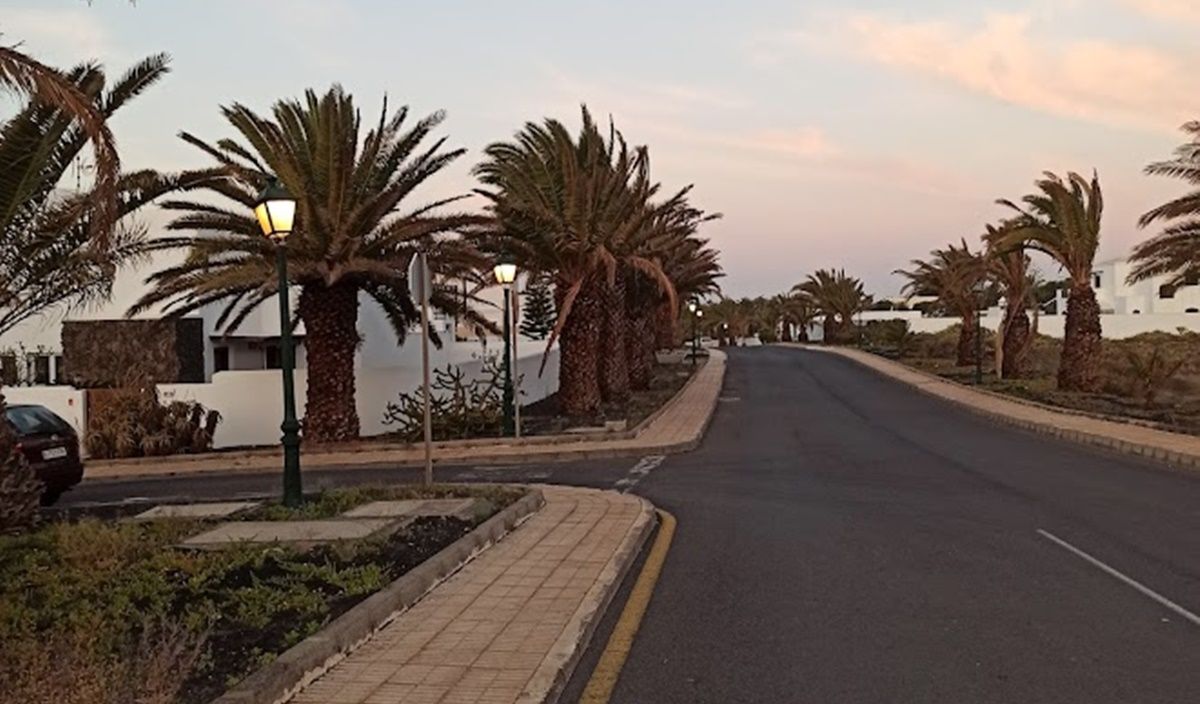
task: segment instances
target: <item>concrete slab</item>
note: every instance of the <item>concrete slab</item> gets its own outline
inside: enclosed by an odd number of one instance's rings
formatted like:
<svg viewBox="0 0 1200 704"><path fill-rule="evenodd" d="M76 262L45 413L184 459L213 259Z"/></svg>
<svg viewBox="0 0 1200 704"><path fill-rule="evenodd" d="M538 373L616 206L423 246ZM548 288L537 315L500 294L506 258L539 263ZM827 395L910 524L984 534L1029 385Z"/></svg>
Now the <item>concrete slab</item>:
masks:
<svg viewBox="0 0 1200 704"><path fill-rule="evenodd" d="M476 501L473 497L460 499L428 499L385 501L378 501L365 504L342 514L345 518L413 518L425 516L452 516L464 519L471 518Z"/></svg>
<svg viewBox="0 0 1200 704"><path fill-rule="evenodd" d="M312 544L365 538L386 529L396 528L396 521L389 519L336 519L330 520L257 522L253 521L225 522L211 530L192 537L182 543L188 547L215 547L245 542L256 543L282 542Z"/></svg>
<svg viewBox="0 0 1200 704"><path fill-rule="evenodd" d="M225 518L238 512L259 506L259 502L213 502L173 505L160 505L133 516L133 520L149 520L169 518L204 519L214 519Z"/></svg>

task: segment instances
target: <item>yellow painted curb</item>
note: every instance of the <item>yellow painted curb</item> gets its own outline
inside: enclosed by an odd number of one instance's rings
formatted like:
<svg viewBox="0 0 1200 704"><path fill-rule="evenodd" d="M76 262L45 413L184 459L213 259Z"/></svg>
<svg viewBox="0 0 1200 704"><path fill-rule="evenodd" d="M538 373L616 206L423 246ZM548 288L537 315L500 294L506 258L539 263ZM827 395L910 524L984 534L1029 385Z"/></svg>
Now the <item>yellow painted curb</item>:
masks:
<svg viewBox="0 0 1200 704"><path fill-rule="evenodd" d="M659 510L660 529L649 554L602 654L580 699L580 704L606 704L610 699L647 609L670 547L676 527L676 519L669 513Z"/></svg>

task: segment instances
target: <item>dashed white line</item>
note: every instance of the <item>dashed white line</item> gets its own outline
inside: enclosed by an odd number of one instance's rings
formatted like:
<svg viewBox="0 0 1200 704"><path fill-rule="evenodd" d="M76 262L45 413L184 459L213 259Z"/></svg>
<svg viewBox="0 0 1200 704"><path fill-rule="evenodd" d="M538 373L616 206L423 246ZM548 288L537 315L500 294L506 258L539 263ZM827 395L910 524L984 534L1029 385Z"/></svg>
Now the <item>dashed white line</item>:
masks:
<svg viewBox="0 0 1200 704"><path fill-rule="evenodd" d="M646 476L656 468L666 459L666 455L652 455L641 458L629 471L626 476L614 483L614 488L620 489L623 493L627 492L631 489Z"/></svg>
<svg viewBox="0 0 1200 704"><path fill-rule="evenodd" d="M1043 529L1038 529L1037 533L1059 546L1079 557L1107 574L1117 579L1170 610L1181 616L1195 625L1200 626L1200 617L1171 600L1087 553L1064 540Z"/></svg>

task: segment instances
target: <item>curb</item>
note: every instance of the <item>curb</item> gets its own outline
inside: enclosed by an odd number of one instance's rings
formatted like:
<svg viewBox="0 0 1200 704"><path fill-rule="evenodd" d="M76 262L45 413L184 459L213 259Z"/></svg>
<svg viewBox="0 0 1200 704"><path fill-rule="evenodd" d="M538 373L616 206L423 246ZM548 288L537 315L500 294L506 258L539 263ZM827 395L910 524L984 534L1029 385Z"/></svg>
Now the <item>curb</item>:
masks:
<svg viewBox="0 0 1200 704"><path fill-rule="evenodd" d="M1159 446L1122 440L1114 437L1065 428L1048 423L1026 420L1002 412L980 408L965 400L950 398L938 393L927 386L902 379L841 350L816 347L793 347L797 349L809 349L832 354L851 361L889 379L902 383L926 395L949 403L997 423L1077 443L1111 450L1121 454L1141 457L1161 463L1172 469L1189 473L1200 472L1200 455L1176 452ZM1042 411L1076 417L1084 417L1113 423L1118 422L1044 406L1040 404L1011 399L992 392L984 392L872 354L879 360L900 366L904 369L924 377L930 382L934 381L956 386L963 390L983 396L993 396L999 400L1032 407ZM1145 427L1130 423L1121 423L1133 427ZM1190 436L1179 434L1182 438Z"/></svg>
<svg viewBox="0 0 1200 704"><path fill-rule="evenodd" d="M458 570L480 552L499 540L523 520L543 506L545 501L541 490L536 488L383 589L356 605L316 633L286 651L271 663L251 674L210 704L282 704L341 660L404 610L410 607L436 586Z"/></svg>
<svg viewBox="0 0 1200 704"><path fill-rule="evenodd" d="M653 505L645 499L638 497L641 504L641 513L628 531L620 549L614 554L550 651L527 684L525 690L517 700L518 704L556 704L583 657L603 617L657 525L657 515Z"/></svg>

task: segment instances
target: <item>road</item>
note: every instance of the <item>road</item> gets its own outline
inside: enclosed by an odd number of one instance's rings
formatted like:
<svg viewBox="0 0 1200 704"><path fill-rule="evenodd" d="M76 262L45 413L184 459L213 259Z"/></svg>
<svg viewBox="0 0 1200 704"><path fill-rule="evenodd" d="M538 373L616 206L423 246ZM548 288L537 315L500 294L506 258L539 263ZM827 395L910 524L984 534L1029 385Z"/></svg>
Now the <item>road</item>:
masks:
<svg viewBox="0 0 1200 704"><path fill-rule="evenodd" d="M446 480L543 481L631 489L677 515L679 531L612 701L630 704L814 702L975 702L1194 703L1200 700L1200 624L1187 618L1200 612L1200 480L1136 460L995 425L832 355L780 348L731 349L725 391L706 439L697 451L669 458L501 468L447 467L438 471ZM85 484L63 500L77 503L140 495L224 496L275 491L278 477L234 475ZM417 470L308 472L309 486L416 479ZM578 672L563 701L571 701L587 678L586 666ZM605 643L595 640L587 664Z"/></svg>

